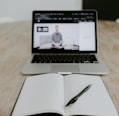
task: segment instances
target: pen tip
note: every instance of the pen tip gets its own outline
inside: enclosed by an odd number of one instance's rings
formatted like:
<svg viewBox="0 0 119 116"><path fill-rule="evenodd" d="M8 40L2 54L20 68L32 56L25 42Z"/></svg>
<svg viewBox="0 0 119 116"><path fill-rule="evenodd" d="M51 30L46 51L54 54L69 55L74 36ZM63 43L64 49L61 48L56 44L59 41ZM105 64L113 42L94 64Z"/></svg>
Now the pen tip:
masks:
<svg viewBox="0 0 119 116"><path fill-rule="evenodd" d="M66 104L65 107L66 107L70 104Z"/></svg>

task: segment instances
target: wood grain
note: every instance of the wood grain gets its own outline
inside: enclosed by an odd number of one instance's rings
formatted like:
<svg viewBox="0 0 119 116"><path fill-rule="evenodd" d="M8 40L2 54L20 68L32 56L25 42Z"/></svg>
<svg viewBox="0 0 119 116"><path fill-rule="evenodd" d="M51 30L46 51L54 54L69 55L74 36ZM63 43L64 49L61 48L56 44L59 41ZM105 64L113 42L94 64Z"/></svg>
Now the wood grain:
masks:
<svg viewBox="0 0 119 116"><path fill-rule="evenodd" d="M11 112L16 100L24 80L25 80L26 76L22 75L21 72L27 58L30 54L31 50L31 22L29 21L25 21L23 22L19 22L3 24L0 24L0 116L9 116ZM119 112L119 23L108 21L98 21L98 29L99 53L108 68L110 73L106 76L102 76L102 78L107 89L118 112Z"/></svg>

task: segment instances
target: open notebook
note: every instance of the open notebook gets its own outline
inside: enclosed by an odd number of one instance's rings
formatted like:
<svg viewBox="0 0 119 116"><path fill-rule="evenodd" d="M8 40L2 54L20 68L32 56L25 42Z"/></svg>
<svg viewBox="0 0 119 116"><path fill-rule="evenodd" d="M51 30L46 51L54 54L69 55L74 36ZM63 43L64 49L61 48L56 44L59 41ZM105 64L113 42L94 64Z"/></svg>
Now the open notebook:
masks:
<svg viewBox="0 0 119 116"><path fill-rule="evenodd" d="M49 114L56 116L59 115L67 116L72 115L81 115L108 116L118 116L117 112L105 87L103 83L103 82L99 76L83 75L76 74L68 75L63 77L62 75L58 74L45 74L43 75L31 76L26 79L22 89L12 113L12 116L22 116L40 114L38 115ZM78 93L85 87L90 84L92 85L91 87L86 93L79 97L79 98L75 103L68 107L65 107L65 106L71 98L72 98Z"/></svg>

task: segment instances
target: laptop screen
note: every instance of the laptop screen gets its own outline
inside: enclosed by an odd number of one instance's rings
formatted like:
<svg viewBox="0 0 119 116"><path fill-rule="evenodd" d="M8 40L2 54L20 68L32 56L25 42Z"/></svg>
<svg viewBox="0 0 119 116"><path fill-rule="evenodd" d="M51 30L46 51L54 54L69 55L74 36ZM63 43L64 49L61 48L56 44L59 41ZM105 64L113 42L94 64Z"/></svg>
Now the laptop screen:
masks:
<svg viewBox="0 0 119 116"><path fill-rule="evenodd" d="M81 53L96 53L97 51L97 39L96 20L96 12L94 11L33 11L32 28L32 53L63 53L72 53L76 52Z"/></svg>

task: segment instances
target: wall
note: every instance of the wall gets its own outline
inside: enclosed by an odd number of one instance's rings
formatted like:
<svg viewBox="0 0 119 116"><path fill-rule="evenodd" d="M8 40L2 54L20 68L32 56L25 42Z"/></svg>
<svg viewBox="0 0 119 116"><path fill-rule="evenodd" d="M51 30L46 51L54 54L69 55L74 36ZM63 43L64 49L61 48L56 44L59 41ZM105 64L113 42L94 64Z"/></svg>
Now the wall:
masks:
<svg viewBox="0 0 119 116"><path fill-rule="evenodd" d="M34 10L78 10L82 9L82 0L0 0L0 17L10 17L14 18L14 19L19 21L20 20L31 20L31 12Z"/></svg>

